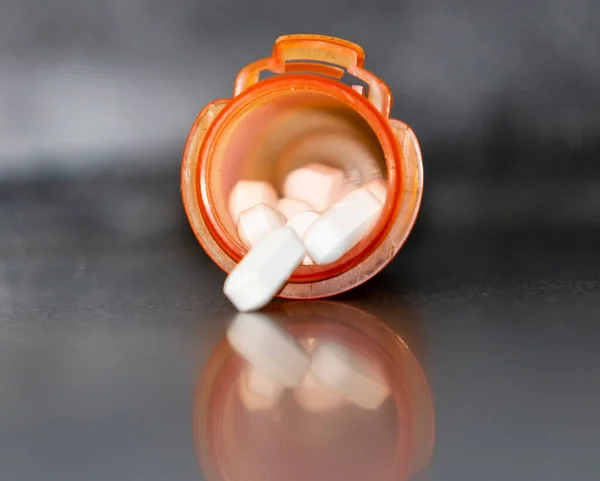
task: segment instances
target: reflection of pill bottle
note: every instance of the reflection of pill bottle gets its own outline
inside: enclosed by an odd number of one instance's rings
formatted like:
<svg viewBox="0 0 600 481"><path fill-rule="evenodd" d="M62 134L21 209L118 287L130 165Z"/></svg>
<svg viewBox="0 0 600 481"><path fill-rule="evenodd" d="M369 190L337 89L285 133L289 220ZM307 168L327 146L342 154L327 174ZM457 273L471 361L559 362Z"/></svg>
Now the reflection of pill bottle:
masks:
<svg viewBox="0 0 600 481"><path fill-rule="evenodd" d="M390 118L391 95L388 86L363 67L364 53L358 45L336 38L312 35L292 35L279 38L275 43L272 57L257 61L243 68L236 77L233 98L213 101L198 116L189 135L183 158L181 183L183 200L188 218L196 237L213 260L228 273L248 251L240 242L227 208L227 198L238 179L267 180L279 189L287 172L309 162L321 162L341 168L358 186L376 178L386 178L388 187L387 199L381 215L371 232L338 261L325 265L301 265L279 295L288 298L316 298L337 294L363 283L383 268L398 252L412 228L420 206L423 183L422 161L418 143L411 129L402 122ZM350 87L344 83L348 76L353 79ZM264 72L274 74L262 80Z"/></svg>
<svg viewBox="0 0 600 481"><path fill-rule="evenodd" d="M304 411L299 405L293 388L288 388L273 405L254 411L242 403L240 380L247 365L226 340L220 343L211 354L204 368L196 391L193 416L193 430L197 454L207 481L249 481L269 479L325 479L401 481L421 471L428 464L433 448L435 425L432 396L427 379L417 359L401 337L374 315L357 307L329 301L275 303L259 314L280 325L300 342L310 339L337 343L367 358L384 376L391 392L385 403L375 410L365 410L349 402L321 411ZM407 311L392 314L403 319L413 314ZM301 464L308 464L310 476L298 469ZM359 449L360 455L348 456L348 450ZM349 476L344 467L350 468L353 474Z"/></svg>

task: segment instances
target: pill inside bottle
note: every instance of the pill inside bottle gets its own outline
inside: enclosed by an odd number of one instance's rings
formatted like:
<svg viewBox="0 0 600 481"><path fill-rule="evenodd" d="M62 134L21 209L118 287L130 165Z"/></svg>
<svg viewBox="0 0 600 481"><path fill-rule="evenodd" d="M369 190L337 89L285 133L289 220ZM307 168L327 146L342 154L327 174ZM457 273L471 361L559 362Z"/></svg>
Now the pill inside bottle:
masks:
<svg viewBox="0 0 600 481"><path fill-rule="evenodd" d="M377 273L395 256L411 230L420 206L422 187L422 162L418 143L411 129L402 122L390 118L391 94L385 83L363 67L364 55L360 47L344 40L314 35L289 35L276 40L272 56L243 68L236 79L233 98L212 102L199 115L188 138L182 165L182 192L185 209L196 237L214 261L229 273L250 249L247 233L240 229L240 215L260 204L262 210L272 209L287 223L302 213L313 212L316 220L302 229L307 241L308 254L278 295L288 298L317 298L337 294L359 285ZM355 237L325 246L326 240L334 238L331 229L343 230L348 223ZM343 204L355 201L353 215L349 215Z"/></svg>

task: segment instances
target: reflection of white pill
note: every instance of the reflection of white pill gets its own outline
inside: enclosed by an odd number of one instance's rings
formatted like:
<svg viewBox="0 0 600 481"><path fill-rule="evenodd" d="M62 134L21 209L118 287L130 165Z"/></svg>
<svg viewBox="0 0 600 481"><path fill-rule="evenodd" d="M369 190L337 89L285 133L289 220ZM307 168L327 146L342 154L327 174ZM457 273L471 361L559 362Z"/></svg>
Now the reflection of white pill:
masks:
<svg viewBox="0 0 600 481"><path fill-rule="evenodd" d="M336 391L325 386L316 380L313 375L309 372L305 377L299 387L295 388L293 394L297 404L308 412L315 413L331 411L342 406L345 401L341 394Z"/></svg>
<svg viewBox="0 0 600 481"><path fill-rule="evenodd" d="M387 185L385 181L381 179L376 179L371 181L363 186L368 189L377 199L381 204L385 204L385 202L387 195Z"/></svg>
<svg viewBox="0 0 600 481"><path fill-rule="evenodd" d="M283 225L283 219L280 213L266 204L259 204L240 213L237 224L237 229L239 237L243 244L249 248L253 247L269 233Z"/></svg>
<svg viewBox="0 0 600 481"><path fill-rule="evenodd" d="M296 215L300 213L314 210L314 207L303 201L291 198L281 198L277 204L277 208L282 215L288 220L292 218Z"/></svg>
<svg viewBox="0 0 600 481"><path fill-rule="evenodd" d="M258 411L271 410L277 403L284 389L284 386L275 381L267 375L249 365L248 365L240 375L238 390L240 400L249 411Z"/></svg>
<svg viewBox="0 0 600 481"><path fill-rule="evenodd" d="M374 366L362 357L339 344L331 342L323 342L318 344L312 356L311 373L318 382L340 394L349 401L365 409L373 410L378 409L391 392L385 380Z"/></svg>
<svg viewBox="0 0 600 481"><path fill-rule="evenodd" d="M301 239L309 227L319 218L319 214L309 211L307 212L303 212L296 215L293 218L289 219L286 225L287 226L292 228ZM312 260L307 256L305 256L303 262L306 265L313 264Z"/></svg>
<svg viewBox="0 0 600 481"><path fill-rule="evenodd" d="M225 282L223 290L226 295L239 311L257 310L266 305L281 289L295 270L301 264L306 252L303 242L290 227L282 227L269 233L256 245L245 256L231 271Z"/></svg>
<svg viewBox="0 0 600 481"><path fill-rule="evenodd" d="M340 393L325 386L316 380L309 370L299 386L294 389L293 394L297 404L306 411L311 413L326 412L338 408L346 402ZM311 355L317 345L315 339L309 339L302 343L307 349L308 353Z"/></svg>
<svg viewBox="0 0 600 481"><path fill-rule="evenodd" d="M312 206L318 211L323 211L330 207L333 203L337 202L343 194L346 181L343 171L322 164L312 163L304 166L289 173L284 182L283 189L285 197L294 198L305 202Z"/></svg>
<svg viewBox="0 0 600 481"><path fill-rule="evenodd" d="M229 201L228 206L230 214L234 223L237 223L240 213L258 204L265 204L271 207L275 208L277 203L277 194L271 183L260 181L241 180L236 183L229 197Z"/></svg>
<svg viewBox="0 0 600 481"><path fill-rule="evenodd" d="M310 360L306 351L295 339L276 324L267 315L260 313L239 313L227 331L227 337L234 350L254 368L275 383L288 387L298 386L310 368Z"/></svg>
<svg viewBox="0 0 600 481"><path fill-rule="evenodd" d="M308 254L316 264L326 264L338 260L360 241L374 225L382 210L382 205L368 189L360 188L347 195L339 202L326 211L309 227L303 238Z"/></svg>

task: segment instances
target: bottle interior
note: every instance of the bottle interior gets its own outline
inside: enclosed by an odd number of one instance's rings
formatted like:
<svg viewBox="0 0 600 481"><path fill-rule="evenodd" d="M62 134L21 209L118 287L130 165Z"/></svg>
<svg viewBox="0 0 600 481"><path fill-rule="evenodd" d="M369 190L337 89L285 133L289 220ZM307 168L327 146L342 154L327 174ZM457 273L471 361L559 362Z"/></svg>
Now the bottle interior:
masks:
<svg viewBox="0 0 600 481"><path fill-rule="evenodd" d="M278 92L253 104L235 115L234 119L224 126L211 153L212 171L219 173L210 177L212 202L222 224L232 239L239 241L234 222L228 211L228 198L238 180L258 180L270 182L282 198L282 185L288 173L306 164L319 163L343 170L347 180L357 187L374 179L387 179L386 161L379 140L370 125L350 106L327 94L299 89L285 92Z"/></svg>

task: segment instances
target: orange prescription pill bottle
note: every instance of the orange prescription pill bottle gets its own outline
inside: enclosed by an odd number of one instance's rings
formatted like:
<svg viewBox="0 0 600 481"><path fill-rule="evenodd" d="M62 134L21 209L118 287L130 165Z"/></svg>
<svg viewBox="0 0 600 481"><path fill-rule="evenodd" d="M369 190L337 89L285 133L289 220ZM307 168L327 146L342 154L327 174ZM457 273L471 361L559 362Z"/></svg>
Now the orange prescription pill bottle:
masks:
<svg viewBox="0 0 600 481"><path fill-rule="evenodd" d="M238 238L235 225L227 209L229 195L237 181L242 179L268 181L280 190L287 173L307 163L318 162L340 168L358 185L381 177L387 181L387 196L380 218L367 235L338 261L325 265L300 265L281 291L279 297L299 299L319 298L341 293L361 284L379 272L398 252L411 230L420 208L423 185L422 159L418 142L412 130L405 124L389 117L392 99L388 86L364 67L364 52L358 45L336 38L318 35L289 35L276 39L271 56L244 67L236 77L232 99L214 100L200 112L188 137L183 157L181 176L182 197L187 216L196 237L211 258L228 274L248 251Z"/></svg>

